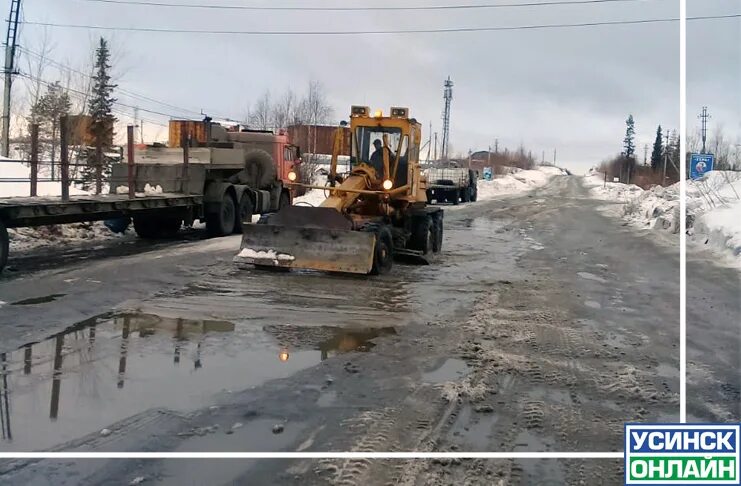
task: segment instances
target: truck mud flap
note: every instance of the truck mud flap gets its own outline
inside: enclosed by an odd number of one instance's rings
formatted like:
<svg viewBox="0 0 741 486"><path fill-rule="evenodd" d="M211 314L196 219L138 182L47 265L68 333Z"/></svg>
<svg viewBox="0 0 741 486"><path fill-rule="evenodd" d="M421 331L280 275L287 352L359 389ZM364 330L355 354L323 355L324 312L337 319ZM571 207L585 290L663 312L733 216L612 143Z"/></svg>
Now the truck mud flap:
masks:
<svg viewBox="0 0 741 486"><path fill-rule="evenodd" d="M405 249L394 249L394 259L403 262L411 264L422 265L429 265L430 261L421 251Z"/></svg>
<svg viewBox="0 0 741 486"><path fill-rule="evenodd" d="M372 267L375 243L375 235L371 233L344 229L288 226L267 223L269 224L245 224L240 253L234 257L235 264L251 264L262 266L303 269L364 274L368 274Z"/></svg>

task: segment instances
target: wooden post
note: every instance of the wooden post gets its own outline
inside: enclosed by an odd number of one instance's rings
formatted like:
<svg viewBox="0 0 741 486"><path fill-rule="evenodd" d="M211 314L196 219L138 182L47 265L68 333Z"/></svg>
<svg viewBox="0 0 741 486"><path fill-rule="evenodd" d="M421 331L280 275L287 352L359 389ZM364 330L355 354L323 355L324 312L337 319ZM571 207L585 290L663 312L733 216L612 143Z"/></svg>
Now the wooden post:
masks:
<svg viewBox="0 0 741 486"><path fill-rule="evenodd" d="M127 182L128 184L128 194L130 199L135 198L134 161L134 125L127 125L127 152L128 174Z"/></svg>
<svg viewBox="0 0 741 486"><path fill-rule="evenodd" d="M187 128L187 126L184 122L181 126L181 146L183 150L183 164L182 173L181 192L189 195L189 138Z"/></svg>
<svg viewBox="0 0 741 486"><path fill-rule="evenodd" d="M38 170L38 144L39 124L32 124L30 127L31 144L30 177L30 196L34 197L37 196Z"/></svg>
<svg viewBox="0 0 741 486"><path fill-rule="evenodd" d="M69 201L69 171L68 148L68 120L67 116L62 116L60 119L60 146L61 178L60 176L61 184L62 201Z"/></svg>

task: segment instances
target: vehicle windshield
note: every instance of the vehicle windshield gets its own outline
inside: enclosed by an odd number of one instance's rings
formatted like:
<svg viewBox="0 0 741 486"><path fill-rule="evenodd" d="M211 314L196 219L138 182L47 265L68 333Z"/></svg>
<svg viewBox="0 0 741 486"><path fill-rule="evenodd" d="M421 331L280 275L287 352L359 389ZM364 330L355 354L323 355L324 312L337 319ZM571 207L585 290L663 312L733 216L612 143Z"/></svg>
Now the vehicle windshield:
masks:
<svg viewBox="0 0 741 486"><path fill-rule="evenodd" d="M371 165L375 159L373 155L376 151L378 145L382 146L384 133L388 138L388 145L390 150L389 157L389 162L392 166L397 153L401 147L402 136L402 132L400 128L386 127L358 127L355 132L352 149L352 154L351 163L354 165L361 163L365 163Z"/></svg>

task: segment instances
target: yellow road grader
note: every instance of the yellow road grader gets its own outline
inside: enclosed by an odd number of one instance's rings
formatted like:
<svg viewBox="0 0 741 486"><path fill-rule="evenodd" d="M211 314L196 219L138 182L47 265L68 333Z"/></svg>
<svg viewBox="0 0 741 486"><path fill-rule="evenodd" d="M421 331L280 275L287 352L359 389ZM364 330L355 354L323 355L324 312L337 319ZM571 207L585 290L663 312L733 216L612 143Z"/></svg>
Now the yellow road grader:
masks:
<svg viewBox="0 0 741 486"><path fill-rule="evenodd" d="M387 117L380 110L372 114L367 106L352 106L350 115L351 149L349 172L338 174L337 163L343 136L341 129L336 132L327 186L293 183L311 189L328 191L328 197L318 207L288 206L254 224L245 223L240 253L235 257L235 262L274 267L310 269L363 274L381 274L390 271L394 258L403 258L425 264L430 255L441 251L443 236L443 210L437 207L427 206L426 183L419 166L421 126L409 113L407 108L392 107ZM289 179L296 181L296 173L290 173Z"/></svg>

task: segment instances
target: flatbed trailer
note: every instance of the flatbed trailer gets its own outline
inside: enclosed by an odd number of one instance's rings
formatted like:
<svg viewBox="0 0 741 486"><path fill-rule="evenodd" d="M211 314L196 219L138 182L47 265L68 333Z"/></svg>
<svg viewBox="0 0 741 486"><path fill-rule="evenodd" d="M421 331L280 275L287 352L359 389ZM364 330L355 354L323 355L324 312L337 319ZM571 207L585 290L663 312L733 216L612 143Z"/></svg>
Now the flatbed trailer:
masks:
<svg viewBox="0 0 741 486"><path fill-rule="evenodd" d="M170 215L175 218L180 217L185 214L192 214L203 205L203 196L177 193L166 193L154 194L136 193L132 199L127 195L110 194L71 196L66 201L59 197L14 197L0 198L0 272L7 262L9 251L9 243L8 228L33 227L46 225L76 223L128 217L132 218L151 215L160 218Z"/></svg>

